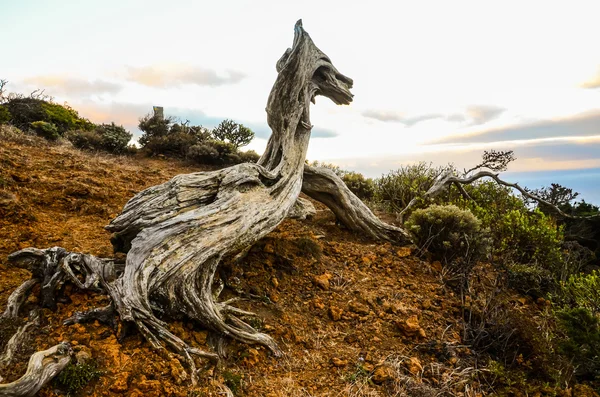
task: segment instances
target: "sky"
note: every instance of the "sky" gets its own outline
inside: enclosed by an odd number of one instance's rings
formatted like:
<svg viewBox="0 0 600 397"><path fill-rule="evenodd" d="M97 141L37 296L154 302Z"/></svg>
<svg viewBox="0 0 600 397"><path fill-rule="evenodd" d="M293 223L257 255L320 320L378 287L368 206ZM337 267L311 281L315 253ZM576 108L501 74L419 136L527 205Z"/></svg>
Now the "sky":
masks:
<svg viewBox="0 0 600 397"><path fill-rule="evenodd" d="M338 107L326 98L318 98L310 113L314 127L307 158L333 163L374 178L404 164L426 161L441 165L451 162L461 168L470 168L486 149L514 150L517 160L510 166L510 177L534 188L555 181L569 187L577 183L585 200L600 203L600 24L597 20L600 4L597 0L581 1L481 1L260 1L122 0L86 1L0 0L0 30L3 38L0 67L0 78L9 80L9 90L21 92L43 89L60 103L67 102L94 123L115 121L138 135L137 121L155 105L164 107L166 113L211 128L227 117L253 128L257 137L247 148L262 152L269 134L264 107L276 76L275 63L292 42L294 22L302 17L305 29L340 71L354 80L354 103Z"/></svg>

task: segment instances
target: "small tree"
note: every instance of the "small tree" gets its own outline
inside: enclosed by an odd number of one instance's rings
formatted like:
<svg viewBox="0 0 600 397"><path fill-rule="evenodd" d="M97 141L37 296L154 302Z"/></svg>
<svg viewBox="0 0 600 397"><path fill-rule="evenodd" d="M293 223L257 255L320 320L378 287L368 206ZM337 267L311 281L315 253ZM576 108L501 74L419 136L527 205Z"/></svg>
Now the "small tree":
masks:
<svg viewBox="0 0 600 397"><path fill-rule="evenodd" d="M248 145L254 137L254 132L250 129L229 119L225 119L215 128L212 131L214 138L221 141L230 143L237 149L240 147Z"/></svg>

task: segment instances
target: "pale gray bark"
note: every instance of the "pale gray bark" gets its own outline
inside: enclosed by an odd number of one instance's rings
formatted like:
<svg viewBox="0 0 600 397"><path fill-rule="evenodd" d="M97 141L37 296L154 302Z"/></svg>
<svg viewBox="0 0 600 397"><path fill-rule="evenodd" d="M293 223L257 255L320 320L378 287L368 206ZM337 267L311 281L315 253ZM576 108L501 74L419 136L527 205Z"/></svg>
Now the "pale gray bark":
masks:
<svg viewBox="0 0 600 397"><path fill-rule="evenodd" d="M404 229L385 223L375 216L369 208L357 197L352 193L342 180L330 169L305 165L302 192L312 198L324 204L330 208L340 222L349 229L373 239L398 243L410 243L410 237Z"/></svg>
<svg viewBox="0 0 600 397"><path fill-rule="evenodd" d="M70 361L70 348L68 344L61 343L46 350L37 352L31 356L26 372L22 377L15 381L7 384L0 384L0 397L18 397L23 396L27 397L34 396L44 385L55 377Z"/></svg>
<svg viewBox="0 0 600 397"><path fill-rule="evenodd" d="M375 239L396 242L408 241L407 234L401 229L381 222L345 185L336 175L304 166L312 126L309 110L317 94L327 97L337 104L349 104L352 100L352 80L338 72L327 56L317 48L298 20L294 30L294 43L276 63L278 75L267 102L267 121L272 130L265 152L256 164L241 164L216 171L179 175L167 182L144 190L131 199L120 214L105 228L113 233L111 240L116 252L127 252L125 265L85 254L69 252L58 247L41 250L33 248L22 250L10 255L9 260L16 266L28 268L34 277L15 292L9 313L15 315L31 287L39 280L42 286L40 300L43 307L55 308L57 294L65 283L71 283L82 289L95 290L111 296L111 305L84 313L75 313L66 323L100 320L116 327L115 314L123 322L134 325L156 349L168 347L185 358L192 375L191 380L196 383L194 356L218 360L218 355L195 349L169 331L162 319L185 318L200 322L222 341L227 338L268 347L277 356L282 352L270 336L259 332L241 319L251 313L232 307L232 301L218 301L220 289L214 287L214 276L221 260L242 257L252 245L274 229L288 216L304 218L316 212L310 201L298 198L301 190L327 205L348 228Z"/></svg>

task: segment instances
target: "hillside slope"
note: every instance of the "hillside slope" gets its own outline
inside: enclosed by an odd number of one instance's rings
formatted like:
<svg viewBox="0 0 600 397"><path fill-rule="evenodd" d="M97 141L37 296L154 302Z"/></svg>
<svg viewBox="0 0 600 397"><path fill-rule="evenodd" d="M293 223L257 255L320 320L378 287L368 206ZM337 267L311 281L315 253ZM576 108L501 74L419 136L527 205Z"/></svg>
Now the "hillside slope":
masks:
<svg viewBox="0 0 600 397"><path fill-rule="evenodd" d="M231 342L228 347L229 355L217 368L205 363L198 388L191 389L178 358L158 355L135 331L119 343L112 328L99 323L65 326L61 322L74 313L108 303L106 297L67 288L56 313L44 309L42 325L20 353L20 363L10 368L0 368L4 381L14 380L23 374L29 353L69 340L76 351L86 351L98 363L102 376L82 389L81 395L100 396L206 396L223 395L220 385L225 384L238 396L347 396L453 395L476 396L491 390L483 373L477 370L477 356L461 342L461 307L459 297L442 282L441 268L413 257L410 248L375 243L340 228L330 210L317 205L319 211L314 219L303 221L287 220L252 248L246 258L238 264L224 264L220 273L227 285L224 298L242 297L238 307L258 313L258 318L248 320L255 326L272 335L286 354L282 359L275 359L262 348ZM162 159L115 157L88 154L63 145L50 146L35 139L0 142L0 311L11 292L30 276L27 271L8 267L5 257L13 251L30 246L41 248L56 246L106 257L112 254L108 233L102 229L120 210L130 197L144 188L167 181L176 174L199 171L200 167ZM172 331L196 347L209 350L210 334L195 323L171 322ZM515 310L539 311L536 304L523 299L514 299ZM40 392L41 397L62 395L53 383Z"/></svg>

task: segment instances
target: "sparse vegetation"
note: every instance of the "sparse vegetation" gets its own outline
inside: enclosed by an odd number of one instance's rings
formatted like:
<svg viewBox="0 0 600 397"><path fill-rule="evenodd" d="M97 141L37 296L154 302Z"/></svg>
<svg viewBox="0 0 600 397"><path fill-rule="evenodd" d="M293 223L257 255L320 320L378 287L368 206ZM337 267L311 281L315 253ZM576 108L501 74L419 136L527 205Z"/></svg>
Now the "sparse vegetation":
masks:
<svg viewBox="0 0 600 397"><path fill-rule="evenodd" d="M56 379L55 383L57 387L65 392L67 396L75 396L79 394L83 388L91 382L98 379L103 374L99 367L95 361L91 360L84 363L69 363L60 373Z"/></svg>

